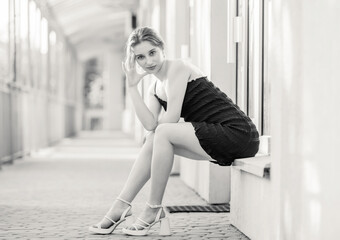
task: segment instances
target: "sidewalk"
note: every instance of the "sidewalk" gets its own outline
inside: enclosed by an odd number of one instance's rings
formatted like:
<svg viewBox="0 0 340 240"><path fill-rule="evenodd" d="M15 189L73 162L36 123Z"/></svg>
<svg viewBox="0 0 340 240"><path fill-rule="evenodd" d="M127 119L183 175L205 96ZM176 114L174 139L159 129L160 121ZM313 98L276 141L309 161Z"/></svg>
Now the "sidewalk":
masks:
<svg viewBox="0 0 340 240"><path fill-rule="evenodd" d="M138 154L139 148L136 144L122 133L82 133L79 137L72 139L66 139L55 147L44 150L25 160L16 160L13 165L5 165L0 172L0 240L23 239L151 239L249 239L230 224L229 213L175 213L170 215L172 235L168 237L161 237L156 234L158 226L145 237L132 237L121 234L120 228L110 235L94 235L88 232L88 226L97 223L102 218L121 189L128 175L134 160ZM207 204L198 195L184 184L179 177L170 177L164 199L164 205L202 205ZM148 193L149 183L142 190L133 203L133 212L137 215L143 209Z"/></svg>

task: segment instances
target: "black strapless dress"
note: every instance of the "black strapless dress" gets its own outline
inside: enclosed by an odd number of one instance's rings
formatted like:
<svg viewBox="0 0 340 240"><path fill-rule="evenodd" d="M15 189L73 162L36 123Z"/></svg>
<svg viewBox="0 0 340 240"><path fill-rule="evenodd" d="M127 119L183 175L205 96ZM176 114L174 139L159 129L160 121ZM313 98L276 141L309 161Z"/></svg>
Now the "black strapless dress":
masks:
<svg viewBox="0 0 340 240"><path fill-rule="evenodd" d="M252 157L258 152L259 144L259 135L255 126L249 117L224 93L205 77L203 77L193 80L188 83L182 107L181 114L185 122L191 122L195 130L196 135L202 148L215 160L217 164L224 166L230 166L235 159L239 158ZM159 98L155 92L155 96L166 111L167 108L167 102Z"/></svg>

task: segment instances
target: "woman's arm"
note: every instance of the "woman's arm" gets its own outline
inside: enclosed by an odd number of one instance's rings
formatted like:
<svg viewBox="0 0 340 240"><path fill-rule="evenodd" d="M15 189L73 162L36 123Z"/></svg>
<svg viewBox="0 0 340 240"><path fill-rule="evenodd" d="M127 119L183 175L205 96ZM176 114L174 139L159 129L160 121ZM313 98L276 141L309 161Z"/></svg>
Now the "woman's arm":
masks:
<svg viewBox="0 0 340 240"><path fill-rule="evenodd" d="M168 83L166 87L167 97L167 110L162 117L158 122L158 124L165 123L175 123L179 121L183 102L187 86L187 83L190 76L190 68L182 61L176 61L170 70L168 76Z"/></svg>
<svg viewBox="0 0 340 240"><path fill-rule="evenodd" d="M137 74L134 58L130 57L128 62L122 64L123 71L125 72L128 84L128 90L133 103L136 114L138 118L146 130L151 131L155 129L157 125L158 116L160 107L160 104L155 102L155 99L149 103L151 111L145 103L138 90L137 86L140 81L147 73L139 74L138 72ZM157 104L159 105L157 108Z"/></svg>
<svg viewBox="0 0 340 240"><path fill-rule="evenodd" d="M157 119L154 113L152 113L145 103L140 94L136 86L132 87L130 87L129 90L130 96L132 100L136 114L138 118L146 130L151 131L155 129L157 125Z"/></svg>

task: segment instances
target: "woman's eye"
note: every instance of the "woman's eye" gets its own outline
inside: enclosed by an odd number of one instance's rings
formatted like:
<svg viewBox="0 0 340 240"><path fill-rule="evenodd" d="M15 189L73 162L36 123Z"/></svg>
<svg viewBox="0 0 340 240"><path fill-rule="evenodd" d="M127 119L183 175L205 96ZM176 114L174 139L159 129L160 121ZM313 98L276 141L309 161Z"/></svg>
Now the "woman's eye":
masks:
<svg viewBox="0 0 340 240"><path fill-rule="evenodd" d="M141 60L145 57L142 56L139 56L138 55L137 60Z"/></svg>
<svg viewBox="0 0 340 240"><path fill-rule="evenodd" d="M153 56L155 53L155 51L151 51L153 52L150 52L150 56Z"/></svg>

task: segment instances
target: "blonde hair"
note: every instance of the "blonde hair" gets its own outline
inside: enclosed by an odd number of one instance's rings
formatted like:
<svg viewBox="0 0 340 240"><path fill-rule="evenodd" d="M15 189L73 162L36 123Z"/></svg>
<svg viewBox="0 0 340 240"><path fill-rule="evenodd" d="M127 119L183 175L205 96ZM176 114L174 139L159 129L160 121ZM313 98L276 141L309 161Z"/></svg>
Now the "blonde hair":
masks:
<svg viewBox="0 0 340 240"><path fill-rule="evenodd" d="M164 50L164 42L162 38L154 29L147 27L142 27L134 30L130 35L127 41L126 48L126 57L130 57L131 55L131 49L135 46L139 44L144 41L147 41L154 46L158 47Z"/></svg>

